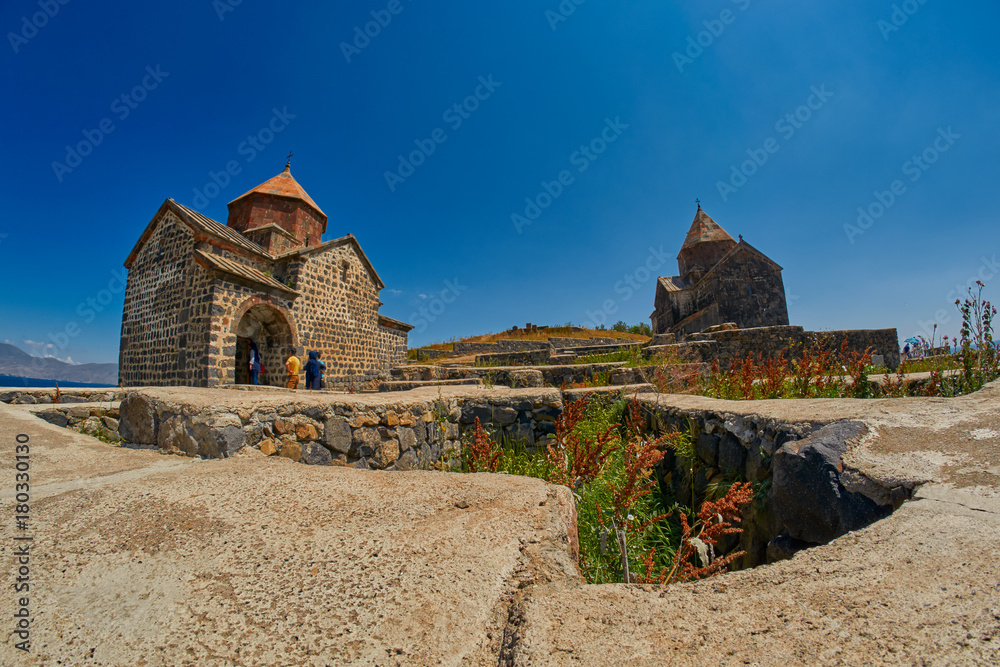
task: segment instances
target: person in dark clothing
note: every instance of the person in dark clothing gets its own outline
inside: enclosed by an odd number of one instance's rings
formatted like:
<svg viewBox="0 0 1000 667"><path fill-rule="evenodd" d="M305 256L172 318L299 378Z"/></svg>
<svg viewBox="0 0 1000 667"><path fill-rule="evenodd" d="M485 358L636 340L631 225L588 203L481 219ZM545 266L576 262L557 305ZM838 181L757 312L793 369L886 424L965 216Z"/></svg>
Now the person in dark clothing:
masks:
<svg viewBox="0 0 1000 667"><path fill-rule="evenodd" d="M250 347L249 361L250 379L250 384L254 385L258 385L258 378L262 364L259 350L255 342L251 342Z"/></svg>
<svg viewBox="0 0 1000 667"><path fill-rule="evenodd" d="M305 367L306 390L319 390L320 369L318 353L314 350L308 352L308 360Z"/></svg>

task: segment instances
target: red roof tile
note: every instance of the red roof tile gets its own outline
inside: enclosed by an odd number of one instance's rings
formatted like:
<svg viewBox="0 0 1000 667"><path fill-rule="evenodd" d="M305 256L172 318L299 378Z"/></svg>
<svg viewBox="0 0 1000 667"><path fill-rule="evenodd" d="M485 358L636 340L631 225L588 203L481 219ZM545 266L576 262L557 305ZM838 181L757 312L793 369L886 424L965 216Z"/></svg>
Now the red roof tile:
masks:
<svg viewBox="0 0 1000 667"><path fill-rule="evenodd" d="M281 173L259 185L230 202L229 206L246 197L255 194L263 194L274 195L302 200L326 219L326 215L291 175L290 168L287 164L285 168Z"/></svg>
<svg viewBox="0 0 1000 667"><path fill-rule="evenodd" d="M729 241L735 243L731 236L699 207L698 211L682 246L682 250L703 242L722 241Z"/></svg>

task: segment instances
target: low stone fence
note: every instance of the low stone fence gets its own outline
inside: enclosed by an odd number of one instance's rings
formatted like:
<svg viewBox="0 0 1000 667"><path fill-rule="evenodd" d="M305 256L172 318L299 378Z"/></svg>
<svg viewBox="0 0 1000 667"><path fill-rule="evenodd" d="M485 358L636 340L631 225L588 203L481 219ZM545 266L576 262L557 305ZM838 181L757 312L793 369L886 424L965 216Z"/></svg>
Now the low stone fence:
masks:
<svg viewBox="0 0 1000 667"><path fill-rule="evenodd" d="M151 390L129 394L121 403L119 434L124 443L157 447L164 452L209 458L227 458L247 446L307 464L394 470L449 468L460 454L462 436L474 428L476 417L487 431L505 442L531 447L555 431L554 421L562 410L561 396L556 389L495 392L462 389L460 398L416 392L391 403L381 401L310 399L310 404L294 404L292 399L256 394L253 402L223 399L200 409L172 398L175 392Z"/></svg>
<svg viewBox="0 0 1000 667"><path fill-rule="evenodd" d="M725 368L734 360L743 359L749 354L775 357L783 351L788 361L799 358L802 350L818 345L839 354L843 341L847 341L846 352L861 355L870 346L874 353L882 356L887 367L893 370L901 363L896 329L807 332L800 326L775 326L689 334L682 343L675 346L682 353L687 352L700 361L710 362L718 360L720 367Z"/></svg>
<svg viewBox="0 0 1000 667"><path fill-rule="evenodd" d="M517 352L511 352L487 354L477 354L475 358L475 364L480 365L506 366L519 365L531 365L544 364L549 361L551 354L551 349L547 348L542 350L536 350Z"/></svg>
<svg viewBox="0 0 1000 667"><path fill-rule="evenodd" d="M603 363L554 365L531 367L506 367L502 366L466 367L429 366L411 365L392 369L391 375L395 382L428 382L479 378L486 383L520 388L549 386L560 387L594 380L595 376L607 375L610 384L619 385L635 384L649 381L650 368L625 368L623 362L607 362Z"/></svg>
<svg viewBox="0 0 1000 667"><path fill-rule="evenodd" d="M122 400L126 394L128 390L115 388L108 389L98 388L71 388L59 390L58 403L81 403L116 402ZM56 401L57 390L53 388L0 388L0 402L10 404L48 404Z"/></svg>
<svg viewBox="0 0 1000 667"><path fill-rule="evenodd" d="M494 342L479 343L459 342L454 343L453 347L456 354L503 353L535 351L540 350L549 350L551 347L549 342L545 340L540 341L509 339L501 339Z"/></svg>

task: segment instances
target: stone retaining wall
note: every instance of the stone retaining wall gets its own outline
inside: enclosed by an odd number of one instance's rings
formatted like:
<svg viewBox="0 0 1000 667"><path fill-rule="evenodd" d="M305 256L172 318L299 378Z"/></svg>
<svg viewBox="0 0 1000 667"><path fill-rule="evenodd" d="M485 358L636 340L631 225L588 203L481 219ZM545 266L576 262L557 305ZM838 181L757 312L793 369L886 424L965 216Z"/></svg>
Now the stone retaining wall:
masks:
<svg viewBox="0 0 1000 667"><path fill-rule="evenodd" d="M127 393L125 389L77 388L60 389L59 403L117 402L123 399ZM0 402L10 404L44 404L53 403L56 395L56 390L52 388L0 388Z"/></svg>
<svg viewBox="0 0 1000 667"><path fill-rule="evenodd" d="M726 548L745 550L742 568L790 557L795 551L831 540L889 515L912 491L913 483L886 488L855 471L845 470L841 459L850 443L858 441L868 430L860 421L788 423L762 417L709 410L686 410L664 406L657 398L642 397L651 430L658 432L686 432L693 443L694 460L685 459L670 449L658 469L661 488L686 505L699 504L713 488L739 480L753 483L759 495L746 512L738 546L734 540ZM567 394L566 401L575 397Z"/></svg>
<svg viewBox="0 0 1000 667"><path fill-rule="evenodd" d="M882 355L888 368L895 370L900 362L900 358L897 333L895 329L865 330L851 330L816 332L805 331L802 326L776 326L690 334L676 348L688 352L701 361L710 362L717 359L721 368L726 368L734 360L745 358L749 354L775 357L784 350L786 359L791 360L799 357L803 349L809 349L816 345L839 352L843 341L847 340L847 352L861 354L870 346L876 354Z"/></svg>
<svg viewBox="0 0 1000 667"><path fill-rule="evenodd" d="M530 447L555 432L555 419L563 410L559 392L551 391L520 393L512 397L500 397L478 392L483 398L412 400L385 406L368 406L354 402L333 402L322 406L262 405L247 409L212 408L203 411L140 393L131 393L121 402L119 435L125 443L158 447L163 452L210 458L226 458L248 445L267 455L277 455L308 464L395 470L449 468L460 454L461 437L473 429L476 418L496 438Z"/></svg>

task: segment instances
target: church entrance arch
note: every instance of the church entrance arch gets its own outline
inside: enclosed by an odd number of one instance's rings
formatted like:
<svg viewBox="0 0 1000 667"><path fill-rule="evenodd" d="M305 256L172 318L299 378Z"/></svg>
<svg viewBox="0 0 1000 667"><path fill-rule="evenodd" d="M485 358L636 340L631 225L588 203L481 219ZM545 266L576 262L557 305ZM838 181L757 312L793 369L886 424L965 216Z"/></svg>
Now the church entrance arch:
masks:
<svg viewBox="0 0 1000 667"><path fill-rule="evenodd" d="M259 377L258 384L272 386L285 386L285 375L284 362L288 349L295 346L292 328L287 317L282 311L267 303L255 303L245 310L238 322L236 328L237 343L236 347L235 384L250 384L250 376L249 361L251 344L256 344L261 356L264 371Z"/></svg>

